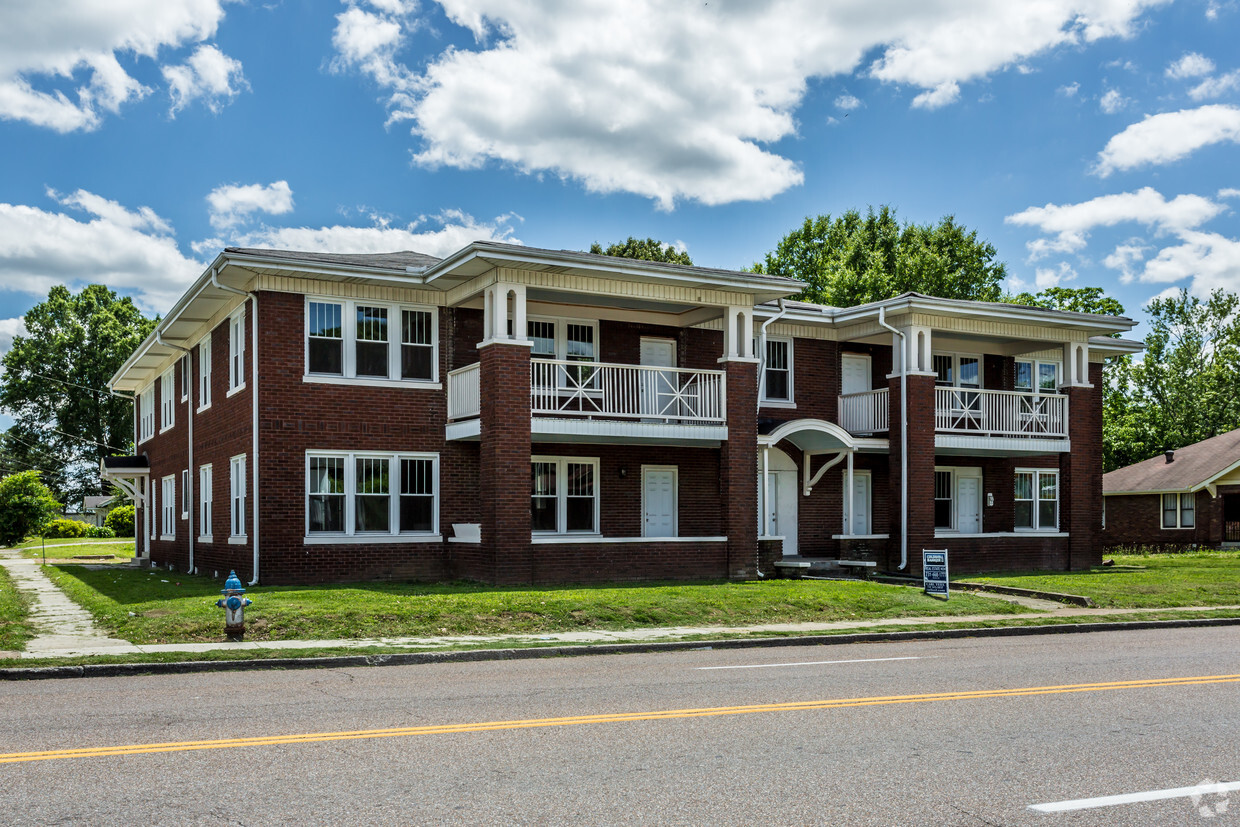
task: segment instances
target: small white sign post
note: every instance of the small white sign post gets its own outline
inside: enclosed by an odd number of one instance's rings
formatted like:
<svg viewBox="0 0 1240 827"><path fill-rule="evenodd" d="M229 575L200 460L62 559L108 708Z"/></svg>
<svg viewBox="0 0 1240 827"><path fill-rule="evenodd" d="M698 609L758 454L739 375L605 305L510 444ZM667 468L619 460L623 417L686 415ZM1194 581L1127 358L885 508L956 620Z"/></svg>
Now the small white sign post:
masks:
<svg viewBox="0 0 1240 827"><path fill-rule="evenodd" d="M923 576L924 592L929 595L948 598L948 550L923 550Z"/></svg>

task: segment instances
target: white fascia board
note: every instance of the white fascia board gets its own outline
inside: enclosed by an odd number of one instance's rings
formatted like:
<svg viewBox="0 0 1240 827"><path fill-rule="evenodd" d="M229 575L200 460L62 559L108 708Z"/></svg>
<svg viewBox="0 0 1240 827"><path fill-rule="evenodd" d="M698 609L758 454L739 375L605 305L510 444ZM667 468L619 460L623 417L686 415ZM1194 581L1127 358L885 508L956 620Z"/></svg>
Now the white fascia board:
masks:
<svg viewBox="0 0 1240 827"><path fill-rule="evenodd" d="M916 313L950 316L960 316L1009 322L1015 320L1043 326L1066 326L1100 331L1132 329L1138 322L1126 317L1121 317L1034 308L1011 304L950 299L907 294L894 298L848 308L836 308L825 306L818 313L802 306L790 308L787 315L806 320L825 317L836 324L848 324L877 318L879 308L884 308L889 316ZM755 315L772 314L774 310L765 308Z"/></svg>
<svg viewBox="0 0 1240 827"><path fill-rule="evenodd" d="M1159 489L1141 490L1107 491L1102 492L1104 497L1115 496L1137 496L1187 493L1192 493L1205 487L1205 483L1202 483L1190 489Z"/></svg>

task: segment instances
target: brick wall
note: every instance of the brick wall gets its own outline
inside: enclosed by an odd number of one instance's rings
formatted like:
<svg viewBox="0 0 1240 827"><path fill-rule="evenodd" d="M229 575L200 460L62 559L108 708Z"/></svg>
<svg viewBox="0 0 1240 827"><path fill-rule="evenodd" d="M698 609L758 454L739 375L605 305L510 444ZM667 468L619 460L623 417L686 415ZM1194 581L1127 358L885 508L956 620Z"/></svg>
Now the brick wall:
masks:
<svg viewBox="0 0 1240 827"><path fill-rule="evenodd" d="M777 423L804 418L815 418L837 423L838 397L840 390L840 366L839 345L835 342L811 339L795 338L793 342L793 397L795 408L762 405L758 413L759 418Z"/></svg>
<svg viewBox="0 0 1240 827"><path fill-rule="evenodd" d="M921 574L921 548L934 548L934 467L935 463L934 428L934 376L911 375L906 378L908 389L908 449L910 460L908 466L908 573ZM890 472L888 482L891 506L887 567L894 571L899 565L902 508L901 493L900 378L895 376L889 380L891 428L890 435Z"/></svg>
<svg viewBox="0 0 1240 827"><path fill-rule="evenodd" d="M1093 387L1066 388L1064 392L1068 399L1069 415L1068 420L1071 451L1060 454L1060 529L1069 532L1069 567L1074 570L1082 570L1101 563L1102 541L1101 535L1102 491L1101 473L1102 463L1102 383L1101 364L1090 363L1089 379Z"/></svg>
<svg viewBox="0 0 1240 827"><path fill-rule="evenodd" d="M728 544L727 569L730 577L752 577L756 563L757 541L757 468L756 363L730 360L724 364L727 376L728 438L722 449L721 470L724 522Z"/></svg>
<svg viewBox="0 0 1240 827"><path fill-rule="evenodd" d="M492 562L490 571L461 572L464 576L496 583L532 583L535 575L530 543L531 437L530 404L530 348L520 345L497 343L483 348L480 353L482 398L479 482L482 541Z"/></svg>
<svg viewBox="0 0 1240 827"><path fill-rule="evenodd" d="M1196 526L1190 529L1163 529L1162 524L1162 509L1161 494L1130 495L1112 495L1105 497L1106 527L1101 533L1101 542L1105 547L1145 545L1170 548L1198 544L1214 545L1222 542L1221 497L1213 498L1206 490L1196 492L1194 499Z"/></svg>

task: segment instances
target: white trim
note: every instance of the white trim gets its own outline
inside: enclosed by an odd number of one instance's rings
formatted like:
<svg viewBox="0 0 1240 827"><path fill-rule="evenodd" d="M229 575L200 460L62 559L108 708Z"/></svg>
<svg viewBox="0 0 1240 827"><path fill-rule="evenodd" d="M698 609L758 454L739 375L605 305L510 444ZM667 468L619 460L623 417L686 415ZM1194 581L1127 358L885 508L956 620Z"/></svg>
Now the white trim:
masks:
<svg viewBox="0 0 1240 827"><path fill-rule="evenodd" d="M229 464L229 514L230 518L229 535L229 542L233 543L235 539L245 543L247 536L245 532L245 503L248 493L247 488L246 453L230 457ZM239 535L234 531L239 524L243 531ZM240 495L237 494L240 487Z"/></svg>
<svg viewBox="0 0 1240 827"><path fill-rule="evenodd" d="M577 543L588 544L627 543L682 543L705 542L727 542L727 536L687 537L655 538L651 537L606 537L596 534L567 535L535 533L530 537L533 544L572 544Z"/></svg>
<svg viewBox="0 0 1240 827"><path fill-rule="evenodd" d="M193 378L192 363L192 352L188 352L183 355L179 361L182 368L180 388L180 402L188 402L190 399L190 392Z"/></svg>
<svg viewBox="0 0 1240 827"><path fill-rule="evenodd" d="M229 348L229 355L228 368L229 382L228 397L245 388L245 376L244 357L246 348L244 331L245 319L244 302L228 316Z"/></svg>
<svg viewBox="0 0 1240 827"><path fill-rule="evenodd" d="M175 410L177 402L177 390L175 386L175 361L174 364L165 370L159 377L160 393L159 433L162 434L174 427L175 423Z"/></svg>
<svg viewBox="0 0 1240 827"><path fill-rule="evenodd" d="M211 404L211 374L212 370L211 357L211 331L209 331L197 345L198 355L198 385L199 405L196 412L200 413L210 408Z"/></svg>
<svg viewBox="0 0 1240 827"><path fill-rule="evenodd" d="M1068 532L1045 530L1037 530L1025 529L1008 532L985 532L974 534L962 534L955 532L935 532L935 539L956 540L963 540L979 538L1028 537L1051 538L1065 538L1070 536Z"/></svg>
<svg viewBox="0 0 1240 827"><path fill-rule="evenodd" d="M555 483L556 528L552 530L532 530L532 536L564 536L569 537L598 536L601 520L601 484L600 461L598 457L583 457L536 455L530 457L530 464L541 463L555 465ZM567 464L589 465L593 466L593 528L588 531L571 532L567 528L567 505L568 495L566 486L567 478ZM531 491L531 511L533 494Z"/></svg>
<svg viewBox="0 0 1240 827"><path fill-rule="evenodd" d="M199 465L198 472L198 504L199 542L208 543L212 542L214 511L214 491L213 468L211 463Z"/></svg>
<svg viewBox="0 0 1240 827"><path fill-rule="evenodd" d="M313 295L304 295L303 300L302 339L303 361L303 382L333 383L382 387L407 387L414 386L429 389L441 388L439 375L440 337L438 308L430 305L374 299ZM387 334L388 362L387 377L357 376L357 306L387 310ZM341 335L339 339L341 351L341 369L339 373L315 373L310 370L310 343L311 303L335 305L340 309ZM404 311L427 313L430 321L431 374L429 378L401 379Z"/></svg>
<svg viewBox="0 0 1240 827"><path fill-rule="evenodd" d="M161 477L161 493L160 527L159 540L164 541L175 541L176 513L176 474Z"/></svg>
<svg viewBox="0 0 1240 827"><path fill-rule="evenodd" d="M441 503L440 455L434 452L350 451L306 449L303 456L303 537L312 539L309 544L384 542L430 542L442 539L439 522ZM339 459L343 461L343 491L332 496L343 497L342 507L343 529L339 531L311 531L310 523L311 515L310 503L311 491L310 465L313 459ZM385 460L388 470L388 491L385 495L388 499L388 531L359 531L356 526L357 490L357 460ZM405 460L431 461L431 529L427 531L400 531L401 475L400 463Z"/></svg>
<svg viewBox="0 0 1240 827"><path fill-rule="evenodd" d="M410 533L393 535L377 534L365 534L345 535L322 533L303 537L303 545L367 544L434 543L443 541L442 534L414 534Z"/></svg>
<svg viewBox="0 0 1240 827"><path fill-rule="evenodd" d="M550 436L603 437L613 438L621 442L648 442L673 445L714 447L728 439L727 425L690 425L671 423L650 423L617 420L559 419L544 417L531 417L531 433L535 441L545 441L538 438ZM596 438L567 441L596 442L603 441Z"/></svg>
<svg viewBox="0 0 1240 827"><path fill-rule="evenodd" d="M1029 357L1025 358L1017 358L1013 361L1017 364L1026 363L1030 364L1031 378L1031 388L1026 389L1016 384L1016 377L1014 372L1013 379L1013 388L1018 391L1032 394L1036 396L1056 393L1058 391L1042 390L1039 381L1039 366L1046 364L1053 364L1056 368L1056 390L1060 387L1060 381L1063 377L1063 364L1061 359L1047 359Z"/></svg>
<svg viewBox="0 0 1240 827"><path fill-rule="evenodd" d="M192 506L189 498L192 491L189 478L190 470L189 468L181 470L181 491L180 498L181 502L180 517L181 520L188 520Z"/></svg>
<svg viewBox="0 0 1240 827"><path fill-rule="evenodd" d="M303 375L301 381L305 383L344 385L355 387L362 387L408 388L424 390L441 390L444 386L439 382L432 382L421 380L407 380L373 379L366 377L359 377L355 378L326 375L308 374Z"/></svg>
<svg viewBox="0 0 1240 827"><path fill-rule="evenodd" d="M236 535L228 537L227 544L232 545L245 545L249 543L248 535Z"/></svg>
<svg viewBox="0 0 1240 827"><path fill-rule="evenodd" d="M1034 525L1030 527L1023 527L1014 525L1014 533L1027 534L1042 534L1057 533L1060 527L1062 502L1061 477L1058 469L1044 468L1026 468L1018 467L1013 469L1013 508L1015 513L1015 503L1027 501L1031 503L1031 518ZM1055 479L1055 524L1051 527L1041 527L1040 522L1040 513L1039 504L1044 501L1039 497L1041 487L1040 481L1041 475L1053 475ZM1031 499L1018 499L1015 495L1015 476L1021 474L1032 474L1032 483Z"/></svg>
<svg viewBox="0 0 1240 827"><path fill-rule="evenodd" d="M843 540L859 540L882 539L889 539L890 534L877 534L851 535L837 534L831 536L832 539ZM952 535L955 536L981 536L979 535Z"/></svg>
<svg viewBox="0 0 1240 827"><path fill-rule="evenodd" d="M1159 515L1160 530L1189 531L1196 529L1195 492L1166 492L1158 494L1157 503ZM1169 495L1176 496L1176 507L1175 511L1176 517L1175 525L1165 525L1165 513L1164 498ZM1182 525L1185 497L1193 505L1192 510L1194 518L1194 524L1190 526Z"/></svg>
<svg viewBox="0 0 1240 827"><path fill-rule="evenodd" d="M646 478L647 471L672 472L673 498L672 505L673 537L678 536L679 532L679 483L678 466L672 465L649 465L643 464L640 469L641 481L642 537L646 537Z"/></svg>
<svg viewBox="0 0 1240 827"><path fill-rule="evenodd" d="M230 398L246 389L246 385L244 383L231 389L226 392L226 398Z"/></svg>
<svg viewBox="0 0 1240 827"><path fill-rule="evenodd" d="M931 370L927 372L936 377L936 387L944 387L963 388L967 390L984 389L984 354L977 352L937 350L932 350L930 364ZM960 359L962 358L977 359L978 381L976 388L972 385L961 385ZM937 378L938 372L934 365L934 357L949 357L952 361L952 383L940 385Z"/></svg>
<svg viewBox="0 0 1240 827"><path fill-rule="evenodd" d="M1013 454L1037 454L1066 453L1071 451L1071 442L1069 438L1036 438L975 436L937 433L935 437L936 452L941 453L954 450L968 452L962 455L983 456L1009 456Z"/></svg>
<svg viewBox="0 0 1240 827"><path fill-rule="evenodd" d="M761 357L761 368L764 374L761 379L762 391L761 406L768 407L795 408L796 404L794 382L794 341L792 337L782 336L767 336L765 342L767 349L774 342L786 343L787 366L784 370L787 375L787 396L783 398L771 398L768 393L769 384L766 380L766 374L772 370L769 365L769 357L765 352Z"/></svg>
<svg viewBox="0 0 1240 827"><path fill-rule="evenodd" d="M593 362L599 362L601 346L599 320L556 316L534 315L528 315L526 319L527 329L523 333L526 342L530 343L531 351L531 358L552 358L558 360L567 360L567 328L568 324L591 327L593 331L593 347L594 351ZM548 354L540 354L533 351L534 341L529 336L528 325L535 322L552 323L554 330L554 355Z"/></svg>

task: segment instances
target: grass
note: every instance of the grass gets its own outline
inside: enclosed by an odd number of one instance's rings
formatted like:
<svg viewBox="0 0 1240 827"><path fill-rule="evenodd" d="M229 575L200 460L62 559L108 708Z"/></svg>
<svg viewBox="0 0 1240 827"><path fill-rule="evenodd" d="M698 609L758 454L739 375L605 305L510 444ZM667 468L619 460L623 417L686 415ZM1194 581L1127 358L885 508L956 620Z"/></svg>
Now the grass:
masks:
<svg viewBox="0 0 1240 827"><path fill-rule="evenodd" d="M135 555L135 542L131 539L110 540L106 539L69 538L65 539L47 539L46 544L47 559L71 559L79 555L109 555L122 560L132 559ZM14 547L21 550L23 557L34 559L42 558L44 551L43 541L39 538L32 538Z"/></svg>
<svg viewBox="0 0 1240 827"><path fill-rule="evenodd" d="M1117 566L1140 566L1136 569L1102 567L1086 572L1044 572L966 576L959 579L1088 596L1101 608L1160 608L1164 607L1240 605L1240 551L1199 551L1173 554L1117 554L1112 558Z"/></svg>
<svg viewBox="0 0 1240 827"><path fill-rule="evenodd" d="M959 593L946 602L925 596L917 589L866 582L776 580L744 583L710 582L614 586L501 588L457 584L373 583L312 587L259 587L250 591L255 603L247 612L247 639L262 641L458 635L532 634L579 630L607 630L669 626L714 626L793 622L814 622L974 614L1021 614L1030 610L1010 603ZM222 584L207 578L153 570L99 569L68 565L47 568L48 575L74 600L92 612L98 624L110 634L141 644L220 640L222 633L222 611L214 606Z"/></svg>
<svg viewBox="0 0 1240 827"><path fill-rule="evenodd" d="M0 566L0 650L11 650L15 651L23 649L26 641L34 637L34 632L28 621L29 599L17 591L7 570Z"/></svg>

